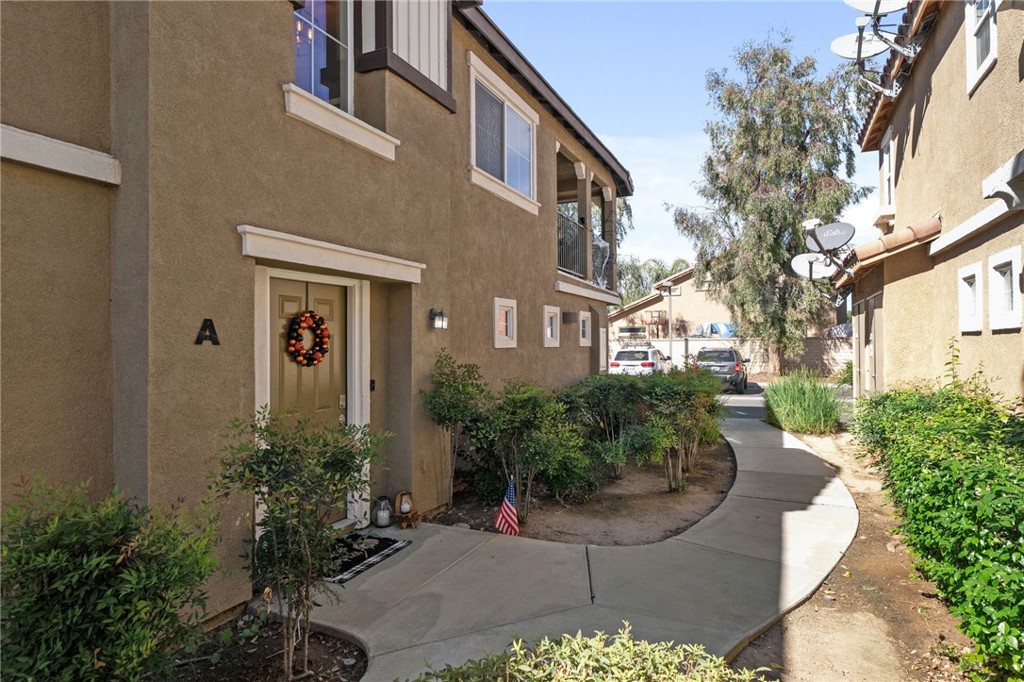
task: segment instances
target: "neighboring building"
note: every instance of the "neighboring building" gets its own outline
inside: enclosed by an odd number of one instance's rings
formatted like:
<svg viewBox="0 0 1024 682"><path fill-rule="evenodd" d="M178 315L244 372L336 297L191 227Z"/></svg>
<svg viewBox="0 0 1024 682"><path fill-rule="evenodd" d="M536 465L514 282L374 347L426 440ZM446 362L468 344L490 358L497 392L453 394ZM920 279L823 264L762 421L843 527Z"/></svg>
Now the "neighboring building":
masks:
<svg viewBox="0 0 1024 682"><path fill-rule="evenodd" d="M629 174L474 2L441 0L277 1L262 2L4 2L2 16L2 365L2 501L9 504L22 475L64 482L91 479L99 492L116 485L144 502L162 504L200 499L220 459L226 425L262 406L311 414L318 421L360 423L392 434L374 492L412 491L420 511L443 504L449 469L448 449L421 402L439 349L446 346L459 361L476 363L495 385L514 376L558 386L576 381L606 366L607 305L617 303L614 268L595 268L594 252L614 262L614 201L633 192ZM287 327L294 315L311 308L323 316L332 331L330 352L317 367L301 367L286 353ZM227 568L237 569L248 529L234 521L252 502L227 509L220 552ZM211 611L226 609L251 596L242 570L211 584ZM603 241L558 222L557 203L574 202L586 225L599 212ZM347 513L358 518L366 507L353 503Z"/></svg>
<svg viewBox="0 0 1024 682"><path fill-rule="evenodd" d="M890 388L904 382L935 379L944 375L951 340L958 345L963 375L981 369L995 381L994 388L1013 400L1024 395L1024 336L1021 332L1022 248L1024 241L1024 93L1024 12L1019 3L978 0L957 3L922 0L910 3L899 31L901 43L923 45L913 64L894 52L885 67L885 88L902 85L896 97L876 97L859 139L863 150L879 152L880 207L875 225L883 231L883 238L857 247L846 262L852 274L840 274L833 280L837 286L854 285L855 391L858 395Z"/></svg>
<svg viewBox="0 0 1024 682"><path fill-rule="evenodd" d="M614 310L609 316L611 353L626 345L639 343L652 345L671 358L675 366L682 366L702 348L737 347L750 361L749 372L754 373L765 371L768 359L764 349L754 340L744 338L741 329L733 320L727 306L710 298L707 287L698 282L693 268L687 268L655 284L652 294ZM799 367L814 370L826 375L834 373L851 358L850 326L846 319L846 308L841 308L836 311L833 325L820 329L809 329L803 354L798 358L790 358L783 361L783 371Z"/></svg>

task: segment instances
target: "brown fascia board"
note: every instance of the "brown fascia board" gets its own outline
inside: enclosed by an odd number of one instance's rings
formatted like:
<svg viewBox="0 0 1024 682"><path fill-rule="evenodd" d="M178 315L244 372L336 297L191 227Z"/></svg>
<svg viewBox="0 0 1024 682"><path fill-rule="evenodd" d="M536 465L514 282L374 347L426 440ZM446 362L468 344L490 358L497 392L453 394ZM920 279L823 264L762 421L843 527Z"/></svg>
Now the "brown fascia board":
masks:
<svg viewBox="0 0 1024 682"><path fill-rule="evenodd" d="M478 5L470 3L454 4L456 15L460 17L468 29L494 56L498 57L505 67L539 100L550 108L552 114L564 125L599 159L611 170L616 182L617 195L623 197L632 196L634 189L630 173L539 73Z"/></svg>
<svg viewBox="0 0 1024 682"><path fill-rule="evenodd" d="M888 125L889 116L896 102L876 93L870 105L859 135L859 142L862 152L877 151L881 140ZM903 45L907 45L917 32L925 17L942 9L944 3L940 0L914 0L909 3L897 33L896 42ZM904 64L904 57L895 51L891 51L885 65L882 70L883 80L891 84Z"/></svg>
<svg viewBox="0 0 1024 682"><path fill-rule="evenodd" d="M608 315L609 323L617 321L630 315L653 303L660 301L664 296L660 293L653 293L621 308Z"/></svg>
<svg viewBox="0 0 1024 682"><path fill-rule="evenodd" d="M692 266L677 272L654 284L654 289L666 286L675 286L690 278L693 275L695 268Z"/></svg>

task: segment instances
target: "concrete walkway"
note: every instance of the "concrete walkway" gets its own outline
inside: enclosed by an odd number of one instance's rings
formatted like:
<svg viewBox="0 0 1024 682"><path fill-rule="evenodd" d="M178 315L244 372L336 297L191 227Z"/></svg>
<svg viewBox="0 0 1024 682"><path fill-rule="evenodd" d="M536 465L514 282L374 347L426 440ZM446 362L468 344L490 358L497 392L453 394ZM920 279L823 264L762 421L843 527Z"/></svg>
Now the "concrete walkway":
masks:
<svg viewBox="0 0 1024 682"><path fill-rule="evenodd" d="M834 471L795 437L753 419L728 418L721 429L736 454L737 477L722 506L682 534L651 545L620 547L562 544L427 524L415 530L386 529L383 534L411 540L413 544L340 588L341 603L317 608L313 617L319 628L357 639L371 659L364 681L380 682L413 677L430 666L441 667L503 650L516 636L528 641L580 631L614 633L628 620L638 639L702 644L711 652L729 658L816 590L843 555L855 536L859 517L853 499Z"/></svg>

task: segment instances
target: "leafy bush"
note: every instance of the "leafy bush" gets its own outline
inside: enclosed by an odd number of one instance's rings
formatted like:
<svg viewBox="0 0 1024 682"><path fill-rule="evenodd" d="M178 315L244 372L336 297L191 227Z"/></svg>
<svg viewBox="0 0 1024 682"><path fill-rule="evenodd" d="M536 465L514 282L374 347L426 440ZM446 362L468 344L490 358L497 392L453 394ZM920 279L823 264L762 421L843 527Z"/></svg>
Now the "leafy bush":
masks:
<svg viewBox="0 0 1024 682"><path fill-rule="evenodd" d="M669 492L681 490L684 484L683 474L695 468L701 446L717 440L719 436L718 421L721 411L721 404L717 399L721 382L706 370L691 368L684 371L674 371L667 375L659 374L642 377L640 402L643 428L630 431L631 443L642 449L632 454L664 464ZM659 452L654 445L666 437L670 445Z"/></svg>
<svg viewBox="0 0 1024 682"><path fill-rule="evenodd" d="M902 529L908 544L920 558L919 569L937 584L940 594L950 602L952 613L962 620L961 628L976 642L978 659L992 668L999 680L1024 680L1024 461L1024 447L1014 440L1022 418L1010 412L976 377L965 381L954 378L953 382L943 388L907 388L873 396L858 403L853 431L881 460L891 495L903 514Z"/></svg>
<svg viewBox="0 0 1024 682"><path fill-rule="evenodd" d="M827 434L836 432L839 423L840 403L836 390L823 382L820 378L807 371L799 371L782 377L768 385L765 391L765 402L768 422L785 430L804 434Z"/></svg>
<svg viewBox="0 0 1024 682"><path fill-rule="evenodd" d="M565 407L546 389L524 382L510 382L487 411L473 427L472 434L474 445L487 469L501 474L505 482L514 480L517 514L520 522L525 522L529 514L534 483L539 473L554 472L553 483L558 490L556 494L578 493L592 484L588 481L569 480L570 475L583 470L578 461L582 455L583 439L577 428L567 420Z"/></svg>
<svg viewBox="0 0 1024 682"><path fill-rule="evenodd" d="M211 550L214 542L214 518L206 513L178 518L159 510L137 505L115 491L96 503L88 501L88 486L51 488L36 482L29 486L23 499L6 510L3 519L4 534L0 572L4 679L53 680L140 680L146 673L165 671L171 650L191 640L204 613L203 583L217 566Z"/></svg>
<svg viewBox="0 0 1024 682"><path fill-rule="evenodd" d="M232 443L227 446L218 487L223 494L242 492L254 495L261 512L256 524L259 538L249 558L249 567L255 583L270 588L283 622L283 667L286 681L294 678L293 662L300 632L302 636L302 677L309 674L308 639L310 614L316 597L333 598L324 580L332 564L335 534L330 515L344 505L349 494L366 497L370 485L366 475L370 462L378 457L385 436L371 432L367 427L334 425L314 426L309 419L271 414L264 408L249 420L232 423Z"/></svg>
<svg viewBox="0 0 1024 682"><path fill-rule="evenodd" d="M670 643L651 643L633 638L627 622L617 635L609 637L599 632L592 637L564 635L558 640L543 639L531 647L518 640L513 642L511 652L492 655L457 666L447 666L441 670L432 670L417 677L413 682L493 682L497 680L508 682L591 682L595 680L615 680L621 682L739 682L764 679L756 674L761 671L732 670L723 659L709 654L699 645L674 645Z"/></svg>
<svg viewBox="0 0 1024 682"><path fill-rule="evenodd" d="M835 383L841 386L853 386L853 361L848 359L836 373L834 377Z"/></svg>
<svg viewBox="0 0 1024 682"><path fill-rule="evenodd" d="M593 460L597 463L610 465L616 478L622 475L622 468L626 461L626 453L623 440L625 432L640 420L641 378L623 375L594 375L561 392L560 399L567 407L571 418L583 428Z"/></svg>
<svg viewBox="0 0 1024 682"><path fill-rule="evenodd" d="M443 428L450 442L451 452L448 486L448 503L451 504L454 487L454 474L463 433L467 425L480 418L492 398L478 366L474 364L457 363L445 347L439 352L431 379L430 391L421 391L426 407L434 422Z"/></svg>

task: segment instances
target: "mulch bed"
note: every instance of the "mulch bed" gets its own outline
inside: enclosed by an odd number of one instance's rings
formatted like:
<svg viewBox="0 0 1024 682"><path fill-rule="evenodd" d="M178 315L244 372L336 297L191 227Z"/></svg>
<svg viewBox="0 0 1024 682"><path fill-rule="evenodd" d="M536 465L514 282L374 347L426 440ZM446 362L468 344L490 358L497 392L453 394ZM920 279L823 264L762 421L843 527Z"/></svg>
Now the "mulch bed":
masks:
<svg viewBox="0 0 1024 682"><path fill-rule="evenodd" d="M247 622L244 616L211 632L209 643L191 656L182 658L191 662L180 665L168 676L162 679L166 682L279 682L283 677L282 633L280 624L273 622L265 623L254 636L240 641L238 633ZM353 643L313 631L310 635L310 661L314 676L305 679L317 682L356 682L364 675L367 665L367 658L363 651ZM222 634L226 629L231 631L230 645L221 646Z"/></svg>

